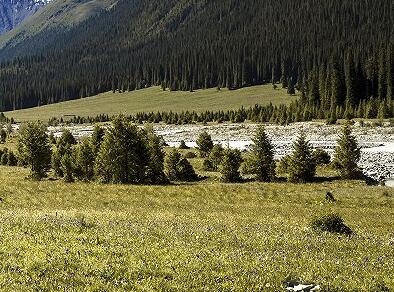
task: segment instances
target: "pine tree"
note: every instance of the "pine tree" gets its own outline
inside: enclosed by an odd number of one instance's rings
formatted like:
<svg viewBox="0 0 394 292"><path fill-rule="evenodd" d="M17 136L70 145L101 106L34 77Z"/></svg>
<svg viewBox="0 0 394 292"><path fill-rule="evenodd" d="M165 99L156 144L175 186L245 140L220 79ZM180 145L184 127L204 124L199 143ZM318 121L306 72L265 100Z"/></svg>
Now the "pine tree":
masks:
<svg viewBox="0 0 394 292"><path fill-rule="evenodd" d="M179 176L178 168L178 164L181 159L182 156L178 150L174 149L166 156L165 161L165 168L167 176L170 180L174 181L178 180Z"/></svg>
<svg viewBox="0 0 394 292"><path fill-rule="evenodd" d="M219 167L223 159L224 150L221 144L216 144L212 149L210 155L209 154L209 159L211 166L211 170L215 171L218 170Z"/></svg>
<svg viewBox="0 0 394 292"><path fill-rule="evenodd" d="M82 140L82 141L78 146L75 151L75 165L76 173L79 179L88 181L92 179L94 175L94 164L95 160L93 150L91 146L91 140L86 138Z"/></svg>
<svg viewBox="0 0 394 292"><path fill-rule="evenodd" d="M211 136L205 131L199 135L199 136L196 142L197 144L200 155L200 156L204 158L208 156L214 145Z"/></svg>
<svg viewBox="0 0 394 292"><path fill-rule="evenodd" d="M304 183L313 180L316 172L316 162L313 155L312 148L310 144L306 139L305 133L302 131L297 140L294 142L293 147L294 150L289 159L288 172L288 180L291 182L300 183Z"/></svg>
<svg viewBox="0 0 394 292"><path fill-rule="evenodd" d="M164 163L165 155L163 151L163 142L160 137L156 135L151 127L149 128L145 128L145 132L144 136L146 137L146 142L149 158L149 160L146 172L146 176L145 181L151 184L163 184L169 182L164 172Z"/></svg>
<svg viewBox="0 0 394 292"><path fill-rule="evenodd" d="M358 146L356 139L352 134L351 127L348 123L342 128L342 132L337 142L338 146L336 147L334 157L333 164L335 168L339 171L342 178L351 179L357 178L360 174L360 170L357 164L361 156L361 152Z"/></svg>
<svg viewBox="0 0 394 292"><path fill-rule="evenodd" d="M5 143L7 138L7 132L3 129L1 129L0 132L0 143Z"/></svg>
<svg viewBox="0 0 394 292"><path fill-rule="evenodd" d="M65 153L61 159L61 168L64 175L64 181L69 183L74 181L73 172L74 169L73 164L72 157L70 153Z"/></svg>
<svg viewBox="0 0 394 292"><path fill-rule="evenodd" d="M252 138L253 143L252 147L251 152L248 157L246 162L249 166L249 173L256 175L256 180L263 182L269 182L274 180L275 176L275 172L274 149L263 127L259 127L256 131L253 140Z"/></svg>
<svg viewBox="0 0 394 292"><path fill-rule="evenodd" d="M136 126L131 124L122 116L118 116L113 121L112 126L105 135L96 160L95 171L96 177L103 182L120 183L124 184L129 183L143 183L146 176L146 172L148 164L149 155L145 141Z"/></svg>
<svg viewBox="0 0 394 292"><path fill-rule="evenodd" d="M16 166L18 162L16 157L14 153L12 151L8 151L7 156L8 156L7 159L7 165L10 166Z"/></svg>
<svg viewBox="0 0 394 292"><path fill-rule="evenodd" d="M26 163L30 165L32 178L36 179L40 179L46 176L46 174L50 167L51 155L51 149L46 131L46 127L42 124L38 122L30 122L21 128L20 135L18 141L18 156Z"/></svg>
<svg viewBox="0 0 394 292"><path fill-rule="evenodd" d="M91 139L91 145L94 156L96 157L98 153L102 142L105 134L105 130L101 127L99 125L95 125Z"/></svg>
<svg viewBox="0 0 394 292"><path fill-rule="evenodd" d="M224 182L229 183L238 182L242 180L239 170L240 166L241 166L242 160L241 152L238 150L226 149L224 152L223 158L220 171L221 173L221 180Z"/></svg>

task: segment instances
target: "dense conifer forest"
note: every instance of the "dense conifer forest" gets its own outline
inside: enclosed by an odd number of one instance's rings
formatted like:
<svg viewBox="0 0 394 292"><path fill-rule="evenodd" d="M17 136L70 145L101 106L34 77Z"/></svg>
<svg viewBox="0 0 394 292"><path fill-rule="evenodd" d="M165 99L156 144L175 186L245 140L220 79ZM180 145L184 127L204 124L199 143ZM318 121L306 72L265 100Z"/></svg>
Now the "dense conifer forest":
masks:
<svg viewBox="0 0 394 292"><path fill-rule="evenodd" d="M108 91L129 91L156 85L162 86L163 90L185 90L192 91L199 88L222 87L233 89L259 84L270 83L287 88L290 95L297 89L303 94L301 100L293 105L276 110L276 115L286 115L282 120L307 120L311 118L325 118L333 121L342 117L389 117L393 115L393 77L394 73L393 20L394 2L389 0L344 1L334 0L305 0L301 3L288 0L212 0L183 0L128 1L123 0L106 12L92 18L68 31L56 30L42 32L13 46L5 46L1 51L0 82L1 111L12 110L85 97ZM272 112L269 117L259 118L263 120L272 119Z"/></svg>

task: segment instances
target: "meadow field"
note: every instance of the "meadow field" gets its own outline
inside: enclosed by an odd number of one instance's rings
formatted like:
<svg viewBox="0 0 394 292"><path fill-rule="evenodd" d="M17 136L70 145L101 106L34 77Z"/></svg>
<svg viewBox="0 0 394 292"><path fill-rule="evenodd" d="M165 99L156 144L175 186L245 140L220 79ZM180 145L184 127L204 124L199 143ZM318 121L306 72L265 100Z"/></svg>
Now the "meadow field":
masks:
<svg viewBox="0 0 394 292"><path fill-rule="evenodd" d="M225 184L217 182L214 176L198 183L154 186L109 185L79 182L68 184L60 180L45 180L38 183L27 179L28 170L15 167L0 167L0 291L233 291L285 291L284 281L294 281L319 284L322 291L389 291L394 288L394 188L366 186L364 182L336 180L329 170L319 169L319 174L328 177L316 183L297 185L279 182L267 184L261 183ZM310 227L312 217L334 211L341 215L354 234L350 236L315 232ZM331 204L325 200L326 191L332 191L337 201ZM192 162L199 169L198 159Z"/></svg>
<svg viewBox="0 0 394 292"><path fill-rule="evenodd" d="M297 98L297 95L292 96L288 95L285 89L273 89L272 85L261 85L234 90L222 89L219 92L216 88L197 90L195 92L173 91L164 91L159 87L153 87L130 92L118 93L107 92L96 96L33 108L14 111L4 113L9 118L13 117L17 121L39 120L46 121L53 117L60 117L69 115L84 116L96 116L100 114L116 115L121 113L124 114L134 114L138 112L148 112L167 111L180 112L185 110L200 112L208 110L212 111L238 109L242 106L246 107L250 107L256 104L266 105L271 102L275 105L284 104L289 104Z"/></svg>

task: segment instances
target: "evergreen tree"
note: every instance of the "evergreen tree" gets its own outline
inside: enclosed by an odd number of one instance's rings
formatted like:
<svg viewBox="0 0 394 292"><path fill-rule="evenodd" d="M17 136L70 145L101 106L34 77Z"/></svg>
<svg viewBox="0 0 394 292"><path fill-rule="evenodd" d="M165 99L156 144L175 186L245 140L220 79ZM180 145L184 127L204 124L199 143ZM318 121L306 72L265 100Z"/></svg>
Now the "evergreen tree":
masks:
<svg viewBox="0 0 394 292"><path fill-rule="evenodd" d="M208 156L214 145L211 136L205 131L199 135L199 136L196 142L197 144L200 155L200 156L204 158Z"/></svg>
<svg viewBox="0 0 394 292"><path fill-rule="evenodd" d="M18 141L18 154L21 159L31 167L31 173L32 177L36 179L40 179L46 176L46 174L50 167L51 155L51 149L46 131L46 127L42 124L38 122L30 122L23 126L20 131L20 135Z"/></svg>
<svg viewBox="0 0 394 292"><path fill-rule="evenodd" d="M18 162L16 157L14 153L12 151L8 151L7 156L8 156L7 159L7 165L10 166L16 166Z"/></svg>
<svg viewBox="0 0 394 292"><path fill-rule="evenodd" d="M94 174L94 165L95 159L92 147L91 146L91 140L86 138L82 140L82 141L77 147L75 151L75 171L80 180L90 180L93 178Z"/></svg>
<svg viewBox="0 0 394 292"><path fill-rule="evenodd" d="M256 131L253 140L252 150L250 154L247 159L247 163L250 168L250 173L256 175L256 180L263 182L268 182L272 181L275 177L275 168L274 153L273 146L266 133L264 127L259 127Z"/></svg>
<svg viewBox="0 0 394 292"><path fill-rule="evenodd" d="M95 157L96 157L98 153L102 142L105 134L105 130L101 127L99 125L95 125L91 139L92 150Z"/></svg>
<svg viewBox="0 0 394 292"><path fill-rule="evenodd" d="M7 132L3 129L1 129L0 132L0 143L5 143L7 138Z"/></svg>
<svg viewBox="0 0 394 292"><path fill-rule="evenodd" d="M114 119L112 126L105 135L99 151L95 166L95 174L102 182L121 183L143 183L146 177L146 172L148 165L149 155L146 143L144 139L136 126L128 122L122 115Z"/></svg>
<svg viewBox="0 0 394 292"><path fill-rule="evenodd" d="M170 180L174 181L178 180L179 176L178 167L177 168L179 161L180 161L182 156L178 150L174 149L166 156L165 161L165 168L167 176Z"/></svg>
<svg viewBox="0 0 394 292"><path fill-rule="evenodd" d="M61 168L64 175L64 181L67 182L72 182L74 181L73 172L74 170L72 158L71 154L67 152L68 153L65 153L61 159Z"/></svg>
<svg viewBox="0 0 394 292"><path fill-rule="evenodd" d="M337 143L339 143L335 150L334 158L333 163L334 167L339 171L342 178L351 179L356 178L360 175L360 170L357 164L361 156L361 152L358 146L356 139L352 134L351 127L348 123L342 128L342 132Z"/></svg>
<svg viewBox="0 0 394 292"><path fill-rule="evenodd" d="M312 148L308 141L306 139L305 133L302 131L298 138L293 145L293 152L289 158L288 173L288 180L291 182L300 183L304 183L313 180L316 172L316 162L313 155Z"/></svg>
<svg viewBox="0 0 394 292"><path fill-rule="evenodd" d="M221 144L216 144L212 149L209 155L209 159L208 159L211 165L211 170L216 171L217 171L223 159L224 150Z"/></svg>
<svg viewBox="0 0 394 292"><path fill-rule="evenodd" d="M152 184L163 184L168 182L167 178L164 172L164 163L165 155L162 148L163 146L163 142L160 137L155 134L152 128L146 128L145 131L146 142L149 158L149 160L146 172L146 181Z"/></svg>
<svg viewBox="0 0 394 292"><path fill-rule="evenodd" d="M239 171L240 165L241 167L242 159L241 152L238 150L226 149L224 152L223 159L222 161L220 170L221 174L221 179L222 181L227 183L240 182L242 179Z"/></svg>

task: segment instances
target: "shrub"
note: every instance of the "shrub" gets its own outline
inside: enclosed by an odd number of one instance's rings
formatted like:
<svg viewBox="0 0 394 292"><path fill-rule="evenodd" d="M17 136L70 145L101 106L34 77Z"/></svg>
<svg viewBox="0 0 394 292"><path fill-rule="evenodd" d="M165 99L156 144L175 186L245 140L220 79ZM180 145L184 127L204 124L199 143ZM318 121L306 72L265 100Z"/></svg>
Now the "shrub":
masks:
<svg viewBox="0 0 394 292"><path fill-rule="evenodd" d="M317 148L313 153L314 158L317 165L326 165L330 163L331 159L330 155L324 149L320 148Z"/></svg>
<svg viewBox="0 0 394 292"><path fill-rule="evenodd" d="M217 171L219 167L222 162L224 153L224 150L221 144L216 144L212 149L209 155L209 160L211 164L211 167L213 171Z"/></svg>
<svg viewBox="0 0 394 292"><path fill-rule="evenodd" d="M8 155L7 153L3 153L1 157L1 165L5 166L6 165L8 164Z"/></svg>
<svg viewBox="0 0 394 292"><path fill-rule="evenodd" d="M207 159L204 159L202 167L204 171L214 171L214 169L212 163L210 159L206 158Z"/></svg>
<svg viewBox="0 0 394 292"><path fill-rule="evenodd" d="M193 152L190 151L188 152L183 156L188 159L193 159L197 157L197 155Z"/></svg>
<svg viewBox="0 0 394 292"><path fill-rule="evenodd" d="M7 165L10 166L16 166L18 163L18 161L15 155L12 151L8 151L7 158Z"/></svg>
<svg viewBox="0 0 394 292"><path fill-rule="evenodd" d="M67 153L62 157L61 162L61 167L62 171L64 174L64 181L67 182L72 182L74 181L73 174L74 169L73 164L72 158L70 154L68 153Z"/></svg>
<svg viewBox="0 0 394 292"><path fill-rule="evenodd" d="M241 181L241 176L239 170L242 160L241 151L237 150L228 149L224 151L223 160L221 166L220 173L221 171L221 180L226 183L237 182Z"/></svg>
<svg viewBox="0 0 394 292"><path fill-rule="evenodd" d="M196 142L197 144L200 155L200 156L204 158L207 157L214 146L213 143L211 136L206 132L204 130L199 136Z"/></svg>
<svg viewBox="0 0 394 292"><path fill-rule="evenodd" d="M191 148L187 146L184 140L181 140L179 147L179 149L189 149Z"/></svg>
<svg viewBox="0 0 394 292"><path fill-rule="evenodd" d="M192 166L186 158L183 158L177 149L173 149L167 156L165 162L166 170L168 178L173 181L193 181L198 179L198 177L194 170Z"/></svg>
<svg viewBox="0 0 394 292"><path fill-rule="evenodd" d="M349 235L353 233L351 229L346 225L345 225L343 220L338 214L334 214L332 213L330 214L329 214L314 218L312 221L311 226L314 230L319 231L334 233L345 234Z"/></svg>
<svg viewBox="0 0 394 292"><path fill-rule="evenodd" d="M91 144L93 153L95 157L96 157L98 153L102 142L104 138L105 133L104 129L97 125L95 125L91 139Z"/></svg>
<svg viewBox="0 0 394 292"><path fill-rule="evenodd" d="M40 179L45 176L50 167L51 157L51 148L49 144L48 136L46 133L46 127L42 123L36 122L30 122L21 128L19 137L18 142L18 155L21 159L23 161L31 167L31 173L32 177L36 179Z"/></svg>
<svg viewBox="0 0 394 292"><path fill-rule="evenodd" d="M290 161L291 156L289 155L284 155L280 160L277 166L277 169L279 173L286 174L288 173Z"/></svg>
<svg viewBox="0 0 394 292"><path fill-rule="evenodd" d="M0 132L0 141L1 143L5 143L7 138L7 132L3 129L1 129Z"/></svg>

